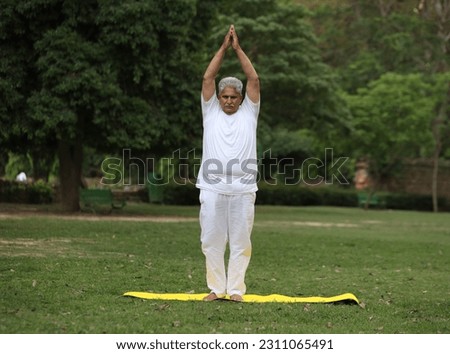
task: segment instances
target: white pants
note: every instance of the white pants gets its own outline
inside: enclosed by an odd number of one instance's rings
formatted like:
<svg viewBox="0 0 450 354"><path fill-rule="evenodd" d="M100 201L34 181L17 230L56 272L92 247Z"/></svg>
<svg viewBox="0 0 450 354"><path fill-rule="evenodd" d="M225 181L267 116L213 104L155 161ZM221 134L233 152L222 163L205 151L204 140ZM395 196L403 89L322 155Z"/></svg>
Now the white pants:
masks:
<svg viewBox="0 0 450 354"><path fill-rule="evenodd" d="M201 239L202 249L206 259L206 275L207 285L210 290L220 297L237 294L242 295L246 293L245 276L250 261L252 248L250 238L254 220L254 207L256 192L237 195L226 195L200 189L200 201L201 205L200 212ZM227 243L229 243L229 250L228 273L225 272L225 254Z"/></svg>

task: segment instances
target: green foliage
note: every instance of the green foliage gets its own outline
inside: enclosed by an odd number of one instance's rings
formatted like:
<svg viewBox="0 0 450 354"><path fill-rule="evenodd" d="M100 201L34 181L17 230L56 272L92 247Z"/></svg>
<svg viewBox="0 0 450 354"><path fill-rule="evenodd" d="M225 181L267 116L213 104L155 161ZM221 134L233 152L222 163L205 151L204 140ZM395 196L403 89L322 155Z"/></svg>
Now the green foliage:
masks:
<svg viewBox="0 0 450 354"><path fill-rule="evenodd" d="M160 156L178 146L200 140L201 119L192 119L199 116L198 89L191 83L201 78L201 55L204 43L201 38L208 29L215 7L212 3L207 6L196 0L172 1L107 1L93 0L78 2L55 0L35 1L23 0L4 4L0 18L0 43L3 54L0 58L0 96L8 103L0 108L0 122L5 128L0 134L0 147L14 151L33 152L47 147L54 152L59 149L60 168L63 203L71 210L77 203L78 178L71 179L66 176L80 174L82 162L81 146L93 148L101 153L111 154L124 148L133 148Z"/></svg>
<svg viewBox="0 0 450 354"><path fill-rule="evenodd" d="M260 183L257 195L256 203L264 205L302 205L321 205L322 201L319 195L312 189L295 186L277 185L273 186L261 184Z"/></svg>
<svg viewBox="0 0 450 354"><path fill-rule="evenodd" d="M248 0L221 2L195 0L163 1L105 1L22 0L2 2L0 18L0 151L4 155L11 152L31 156L33 169L44 177L54 164L55 154L61 142L84 146L85 150L112 157L124 148L132 148L140 156L161 158L182 147L190 149L200 147L201 125L199 98L202 74L230 24L235 25L242 45L257 69L261 80L262 106L258 128L259 153L271 149L273 158L293 158L299 164L305 157L320 156L325 148L334 148L337 154L356 158L365 154L378 161L377 172L389 174L397 159L430 155L432 144L429 122L436 116L437 106L444 101L443 85L450 80L447 73L450 63L448 33L448 15L442 7L426 5L420 10L416 0L393 1L347 0L300 1ZM230 50L219 75L235 75L242 78L242 71ZM449 156L448 140L444 137L441 156ZM443 137L448 136L448 123L440 127ZM0 160L0 172L4 172L7 161Z"/></svg>
<svg viewBox="0 0 450 354"><path fill-rule="evenodd" d="M0 20L2 56L0 68L2 75L0 93L7 104L0 109L0 120L4 126L2 143L15 150L14 141L24 137L35 144L47 144L51 141L63 139L71 141L81 138L83 143L106 153L117 147L153 148L160 151L192 139L200 126L192 117L199 114L197 88L192 83L193 78L198 81L202 70L198 59L203 43L198 32L207 29L214 6L207 7L196 1L159 2L153 1L138 2L129 0L119 2L89 1L77 3L51 0L39 2L33 1L7 2L3 8Z"/></svg>
<svg viewBox="0 0 450 354"><path fill-rule="evenodd" d="M400 193L384 193L380 195L385 201L386 208L390 209L405 210L430 211L433 211L432 198L430 195L420 195ZM439 210L450 210L450 203L446 198L440 197L438 201Z"/></svg>
<svg viewBox="0 0 450 354"><path fill-rule="evenodd" d="M331 186L311 187L294 185L274 184L270 184L261 182L257 185L259 189L257 193L256 204L261 205L307 206L323 206L358 207L358 191L353 189L348 189ZM384 201L376 208L382 208L396 210L404 210L433 211L431 195L420 195L383 192L377 193L378 199ZM163 203L167 205L199 205L199 191L193 183L186 182L185 184L181 183L173 183L157 186L162 189ZM442 197L439 200L439 206L440 210L446 211L450 210L450 201Z"/></svg>
<svg viewBox="0 0 450 354"><path fill-rule="evenodd" d="M305 159L314 156L318 156L323 152L318 149L320 138L316 136L314 131L307 129L289 130L286 128L281 127L273 129L264 129L268 127L264 124L259 130L258 153L262 166L264 166L262 170L263 178L272 178L282 174L287 174L293 177L296 173L294 169L298 169Z"/></svg>
<svg viewBox="0 0 450 354"><path fill-rule="evenodd" d="M28 198L27 202L33 204L48 204L53 201L54 193L52 186L47 183L43 181L39 180L29 185L27 189L28 194Z"/></svg>
<svg viewBox="0 0 450 354"><path fill-rule="evenodd" d="M368 158L371 162L371 171L376 178L391 172L402 158L420 156L425 156L430 153L433 143L430 123L434 116L434 110L442 96L442 92L446 93L443 81L445 75L430 79L418 74L403 75L392 73L387 73L378 80L371 82L368 87L359 89L355 95L347 95L346 98L352 114L352 139L347 141L349 150L352 147L355 154Z"/></svg>
<svg viewBox="0 0 450 354"><path fill-rule="evenodd" d="M199 189L195 187L195 184L191 182L187 182L186 184L172 182L172 183L162 186L163 190L163 203L170 205L199 205Z"/></svg>
<svg viewBox="0 0 450 354"><path fill-rule="evenodd" d="M315 35L309 21L311 15L303 6L290 2L282 2L271 0L257 1L247 0L237 2L227 3L225 12L219 15L210 40L210 46L216 49L222 41L227 27L230 23L234 24L242 47L252 61L261 81L261 110L258 125L258 153L261 158L269 156L280 160L293 161L296 168L305 158L322 155L323 147L334 147L330 138L334 132L346 130L348 114L345 101L341 98L334 74L321 58ZM230 49L223 62L219 76L236 75L245 82L240 65Z"/></svg>
<svg viewBox="0 0 450 354"><path fill-rule="evenodd" d="M54 191L51 185L41 180L31 183L27 183L3 180L0 180L0 200L11 203L46 204L52 203L54 196Z"/></svg>
<svg viewBox="0 0 450 354"><path fill-rule="evenodd" d="M449 62L449 58L445 56L443 49L448 44L442 43L443 37L438 34L440 30L445 31L444 24L421 15L417 7L417 2L411 1L393 2L355 1L341 1L337 3L328 1L321 6L315 8L312 16L314 27L319 36L319 41L322 55L325 61L337 70L340 75L340 83L346 91L353 93L359 88L366 86L371 81L376 80L386 72L395 72L404 74L421 72L426 73L433 73L442 69L442 62Z"/></svg>
<svg viewBox="0 0 450 354"><path fill-rule="evenodd" d="M242 46L252 61L259 75L261 83L262 109L260 115L261 124L268 124L272 129L277 126L287 127L295 129L312 127L320 131L326 131L326 127L334 124L339 125L345 114L343 103L336 93L337 89L335 78L329 67L322 62L313 30L308 21L309 14L304 7L291 3L285 3L272 0L258 1L246 0L230 6L226 15L219 16L212 38L216 47L222 42L225 30L230 23L234 24ZM233 75L242 78L242 72L237 61L225 58L220 75Z"/></svg>
<svg viewBox="0 0 450 354"><path fill-rule="evenodd" d="M15 180L16 176L21 172L25 172L28 177L32 169L29 157L28 156L20 155L12 153L8 153L8 162L5 167L5 177L11 180Z"/></svg>

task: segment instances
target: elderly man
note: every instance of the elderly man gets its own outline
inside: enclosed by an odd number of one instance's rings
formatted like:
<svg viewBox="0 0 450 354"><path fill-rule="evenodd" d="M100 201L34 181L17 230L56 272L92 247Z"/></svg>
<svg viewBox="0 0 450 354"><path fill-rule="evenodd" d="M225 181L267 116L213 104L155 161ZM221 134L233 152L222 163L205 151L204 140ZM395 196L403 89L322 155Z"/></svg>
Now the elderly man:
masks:
<svg viewBox="0 0 450 354"><path fill-rule="evenodd" d="M200 189L200 217L202 250L206 260L206 279L210 293L203 300L212 301L228 296L233 301L242 301L246 291L245 276L250 259L252 249L250 240L254 217L254 208L257 186L256 128L260 105L260 88L258 76L250 60L240 46L234 26L231 25L220 48L211 61L206 70L203 77L201 100L203 119L203 149L202 162L196 186ZM219 82L217 97L215 79L218 73L226 51L231 47L234 51L247 78L245 98L242 93L243 83L235 77L226 77ZM224 257L228 242L230 251L227 272Z"/></svg>

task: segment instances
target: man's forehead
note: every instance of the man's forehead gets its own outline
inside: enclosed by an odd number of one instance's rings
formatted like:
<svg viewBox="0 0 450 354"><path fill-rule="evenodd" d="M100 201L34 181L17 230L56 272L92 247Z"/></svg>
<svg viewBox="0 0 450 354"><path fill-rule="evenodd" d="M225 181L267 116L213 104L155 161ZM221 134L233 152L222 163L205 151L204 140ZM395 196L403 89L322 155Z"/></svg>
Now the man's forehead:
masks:
<svg viewBox="0 0 450 354"><path fill-rule="evenodd" d="M240 96L240 95L239 91L235 88L230 86L227 86L221 91L220 96L230 96L228 95Z"/></svg>

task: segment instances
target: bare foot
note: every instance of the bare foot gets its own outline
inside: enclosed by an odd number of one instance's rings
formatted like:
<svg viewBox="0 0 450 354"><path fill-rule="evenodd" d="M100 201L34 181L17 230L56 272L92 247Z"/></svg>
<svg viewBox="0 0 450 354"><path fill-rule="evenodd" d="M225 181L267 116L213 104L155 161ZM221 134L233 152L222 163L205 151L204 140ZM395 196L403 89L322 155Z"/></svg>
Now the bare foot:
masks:
<svg viewBox="0 0 450 354"><path fill-rule="evenodd" d="M214 301L220 298L213 292L203 298L203 301Z"/></svg>
<svg viewBox="0 0 450 354"><path fill-rule="evenodd" d="M234 294L230 296L230 300L236 302L242 302L243 300L242 296L237 294Z"/></svg>

